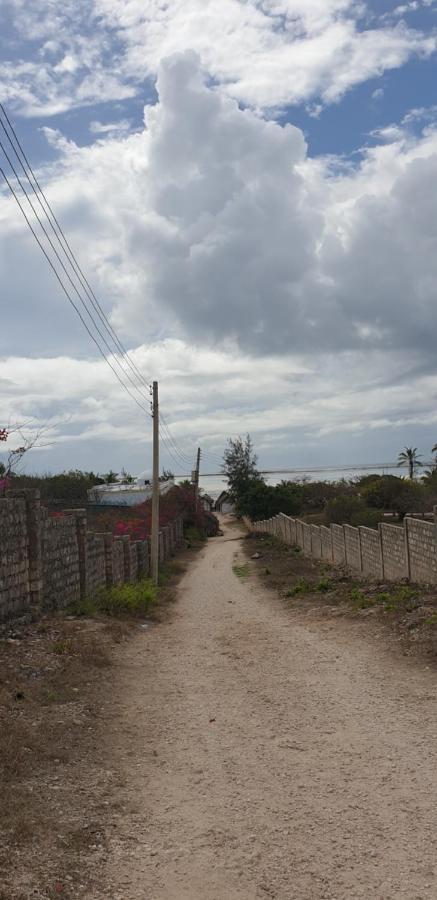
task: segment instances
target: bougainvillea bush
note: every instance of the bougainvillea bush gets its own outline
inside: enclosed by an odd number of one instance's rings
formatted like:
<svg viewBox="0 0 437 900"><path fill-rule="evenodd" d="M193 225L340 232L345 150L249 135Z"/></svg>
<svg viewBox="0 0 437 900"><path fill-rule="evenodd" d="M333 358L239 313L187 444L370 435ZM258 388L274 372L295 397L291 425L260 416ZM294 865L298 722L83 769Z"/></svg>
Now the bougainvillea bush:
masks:
<svg viewBox="0 0 437 900"><path fill-rule="evenodd" d="M183 485L176 487L160 498L160 526L164 527L182 515L185 528L193 527L205 534L215 534L214 526L215 518L205 512L201 504L196 504L194 491L192 487ZM111 532L117 536L129 535L133 540L143 540L150 536L152 507L151 500L132 508L109 508L93 513L93 519L92 530L98 532Z"/></svg>

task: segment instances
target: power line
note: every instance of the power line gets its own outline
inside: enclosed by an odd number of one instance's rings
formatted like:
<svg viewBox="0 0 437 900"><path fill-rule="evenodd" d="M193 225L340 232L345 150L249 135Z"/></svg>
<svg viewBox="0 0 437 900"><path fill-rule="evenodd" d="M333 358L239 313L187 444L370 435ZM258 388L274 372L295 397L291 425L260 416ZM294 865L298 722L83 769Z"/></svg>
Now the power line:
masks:
<svg viewBox="0 0 437 900"><path fill-rule="evenodd" d="M0 124L51 229L67 262L80 284L109 337L117 348L115 352L100 329L86 302L77 287L52 241L6 149L0 140L0 146L31 209L40 226L42 231L63 271L76 294L81 304L113 360L120 370L123 377L127 378L143 402L148 402L137 383L138 378L147 389L149 386L139 369L131 360L92 291L84 289L85 277L80 277L77 270L82 271L75 257L56 217L29 164L30 170L40 192L63 238L64 243L70 249L68 254L52 221L44 207L25 166L0 116ZM28 165L28 160L5 110L4 105L0 104L1 109L10 127L24 159ZM50 259L49 254L44 249L39 239L38 244L49 262L59 281L62 281L54 263ZM3 176L21 211L25 215L23 208L18 198L5 174L2 169ZM126 371L117 355L120 350L122 361L128 366L130 371ZM106 358L94 336L93 340L99 347L99 351ZM29 218L25 216L26 222L30 226ZM37 236L32 227L32 232L36 240ZM72 304L74 309L78 312L76 304ZM80 320L85 324L82 315ZM87 329L89 335L91 330ZM131 376L132 372L135 380Z"/></svg>
<svg viewBox="0 0 437 900"><path fill-rule="evenodd" d="M76 312L84 327L90 337L98 349L101 355L112 371L121 385L139 407L149 414L149 410L140 403L120 377L118 373L109 360L102 349L98 341L88 326L83 316L64 284L56 268L33 227L23 207L21 202L3 169L0 166L0 174L4 179L10 191L21 211L26 222L59 283L69 302Z"/></svg>
<svg viewBox="0 0 437 900"><path fill-rule="evenodd" d="M121 371L128 379L133 387L144 400L143 394L129 373L125 371L119 360L100 329L76 285L67 270L63 261L55 247L47 231L36 210L34 205L23 184L3 144L0 139L0 148L3 152L12 170L19 185L31 208L45 236L61 267L87 314L108 351L113 357L114 361L119 367Z"/></svg>
<svg viewBox="0 0 437 900"><path fill-rule="evenodd" d="M180 447L174 438L170 429L170 427L166 419L161 412L161 422L167 436L175 451L180 458L183 463L191 463L191 459Z"/></svg>
<svg viewBox="0 0 437 900"><path fill-rule="evenodd" d="M150 388L150 384L146 380L137 366L132 360L106 315L82 269L58 220L34 172L20 140L3 104L0 102L0 109L4 116L15 141L13 141L0 116L0 124L31 188L56 237L61 248L92 305L104 327L131 369L146 388ZM45 205L41 202L40 195L42 196Z"/></svg>

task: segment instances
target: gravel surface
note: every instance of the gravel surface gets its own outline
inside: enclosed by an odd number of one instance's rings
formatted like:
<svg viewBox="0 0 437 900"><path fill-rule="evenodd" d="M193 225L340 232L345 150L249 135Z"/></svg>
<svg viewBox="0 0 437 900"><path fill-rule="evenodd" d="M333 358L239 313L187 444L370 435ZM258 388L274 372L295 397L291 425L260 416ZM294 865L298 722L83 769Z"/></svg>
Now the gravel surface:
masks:
<svg viewBox="0 0 437 900"><path fill-rule="evenodd" d="M309 622L292 615L252 577L242 579L233 572L233 564L245 562L236 530L227 526L224 537L211 540L180 583L178 603L167 622L141 633L133 643L120 651L118 692L113 709L113 749L127 786L111 843L103 898L116 900L252 900L271 897L280 900L353 900L358 897L379 900L437 898L437 705L437 673L398 657L345 622Z"/></svg>

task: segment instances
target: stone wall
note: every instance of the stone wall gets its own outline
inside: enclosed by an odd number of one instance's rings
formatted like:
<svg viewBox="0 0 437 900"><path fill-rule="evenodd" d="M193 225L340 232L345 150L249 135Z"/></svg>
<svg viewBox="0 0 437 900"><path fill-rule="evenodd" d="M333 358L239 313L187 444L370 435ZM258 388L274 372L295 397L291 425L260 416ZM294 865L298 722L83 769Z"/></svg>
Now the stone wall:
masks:
<svg viewBox="0 0 437 900"><path fill-rule="evenodd" d="M336 564L343 565L346 563L346 553L344 527L337 524L331 524L332 537L333 559Z"/></svg>
<svg viewBox="0 0 437 900"><path fill-rule="evenodd" d="M30 610L29 562L27 530L26 525L26 506L24 500L1 499L0 504L0 621L22 614Z"/></svg>
<svg viewBox="0 0 437 900"><path fill-rule="evenodd" d="M63 608L80 599L80 581L79 554L75 519L71 517L50 518L45 510L41 510L41 519L43 603L45 609L52 609Z"/></svg>
<svg viewBox="0 0 437 900"><path fill-rule="evenodd" d="M336 564L345 565L355 572L377 580L397 581L406 579L419 584L437 584L437 506L433 523L407 516L402 527L381 523L377 531L363 526L356 528L346 525L333 524L329 527L310 525L282 514L272 519L248 524L252 531L274 535L289 545L300 547L306 555Z"/></svg>
<svg viewBox="0 0 437 900"><path fill-rule="evenodd" d="M407 541L409 561L410 580L418 582L437 583L436 535L435 532L436 524L411 518L406 520L407 532Z"/></svg>
<svg viewBox="0 0 437 900"><path fill-rule="evenodd" d="M384 565L384 577L388 580L392 581L401 580L409 576L406 553L405 529L401 527L383 523L380 528Z"/></svg>
<svg viewBox="0 0 437 900"><path fill-rule="evenodd" d="M138 580L150 573L150 541L131 541L129 537L113 538L112 534L99 534L87 531L86 510L68 510L56 517L50 517L40 503L39 491L8 491L6 498L0 498L0 622L20 617L35 617L45 611L64 608L73 602L91 595L103 587ZM183 519L178 519L160 531L160 563L170 557L183 540Z"/></svg>
<svg viewBox="0 0 437 900"><path fill-rule="evenodd" d="M343 525L345 542L346 562L347 566L358 571L362 571L362 559L360 534L358 528L348 525Z"/></svg>
<svg viewBox="0 0 437 900"><path fill-rule="evenodd" d="M382 561L382 546L379 532L366 527L360 527L361 552L362 560L362 572L375 578L379 579L384 577Z"/></svg>

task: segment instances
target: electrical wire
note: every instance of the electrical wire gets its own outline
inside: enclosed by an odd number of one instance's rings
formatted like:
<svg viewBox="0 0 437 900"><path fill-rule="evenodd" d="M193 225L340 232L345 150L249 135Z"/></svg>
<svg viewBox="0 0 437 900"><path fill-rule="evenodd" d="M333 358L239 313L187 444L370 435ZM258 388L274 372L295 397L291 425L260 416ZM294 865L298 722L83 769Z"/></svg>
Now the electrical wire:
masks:
<svg viewBox="0 0 437 900"><path fill-rule="evenodd" d="M0 124L27 180L34 194L55 235L61 249L73 270L103 326L133 373L146 388L150 387L149 383L144 377L136 364L131 358L106 315L80 265L62 228L36 176L14 127L3 104L0 102L0 109L14 138L12 139L0 116Z"/></svg>
<svg viewBox="0 0 437 900"><path fill-rule="evenodd" d="M145 399L140 389L129 373L123 367L118 357L114 352L100 329L76 285L73 281L51 239L44 224L38 214L33 203L24 186L1 140L0 141L0 148L3 152L14 174L16 179L32 210L45 236L61 267L77 296L81 304L91 321L109 353L123 374L129 381L133 387L138 393L141 399ZM11 187L10 183L8 182L9 187Z"/></svg>
<svg viewBox="0 0 437 900"><path fill-rule="evenodd" d="M42 252L54 273L59 283L69 302L77 314L88 334L98 349L101 355L112 371L121 385L140 408L150 415L149 410L141 404L120 377L119 374L105 354L96 338L88 326L82 314L64 284L56 268L35 231L17 195L4 170L0 166L0 174L5 181L11 193L20 209L27 224Z"/></svg>

